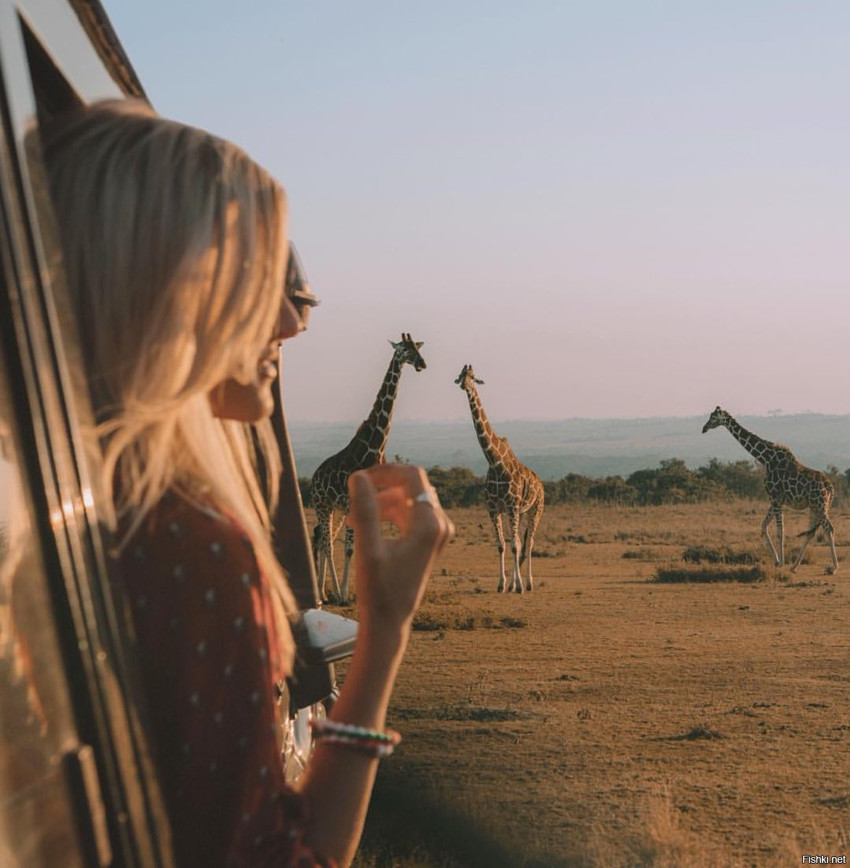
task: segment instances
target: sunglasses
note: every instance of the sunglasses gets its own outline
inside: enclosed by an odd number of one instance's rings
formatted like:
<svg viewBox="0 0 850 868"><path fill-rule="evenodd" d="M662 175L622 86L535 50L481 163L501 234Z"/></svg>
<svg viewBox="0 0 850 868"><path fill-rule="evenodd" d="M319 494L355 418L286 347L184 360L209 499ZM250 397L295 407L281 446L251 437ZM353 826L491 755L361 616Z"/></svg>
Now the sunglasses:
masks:
<svg viewBox="0 0 850 868"><path fill-rule="evenodd" d="M311 308L317 306L320 302L319 298L312 293L301 261L294 244L289 242L289 252L284 291L287 299L292 303L301 320L303 328L307 327Z"/></svg>

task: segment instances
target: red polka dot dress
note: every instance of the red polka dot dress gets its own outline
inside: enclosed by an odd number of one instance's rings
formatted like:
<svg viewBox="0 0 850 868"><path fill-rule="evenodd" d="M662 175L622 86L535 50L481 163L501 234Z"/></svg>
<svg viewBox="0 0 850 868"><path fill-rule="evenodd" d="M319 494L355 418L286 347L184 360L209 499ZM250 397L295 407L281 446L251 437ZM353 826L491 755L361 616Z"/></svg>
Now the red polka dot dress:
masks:
<svg viewBox="0 0 850 868"><path fill-rule="evenodd" d="M164 795L171 820L175 851L180 865L231 868L274 866L332 866L336 863L313 852L302 840L308 819L305 801L285 784L278 742L279 722L274 687L284 676L278 656L268 579L260 572L251 543L236 525L213 512L203 511L175 495L169 495L150 513L121 554L118 573L132 611L140 667Z"/></svg>

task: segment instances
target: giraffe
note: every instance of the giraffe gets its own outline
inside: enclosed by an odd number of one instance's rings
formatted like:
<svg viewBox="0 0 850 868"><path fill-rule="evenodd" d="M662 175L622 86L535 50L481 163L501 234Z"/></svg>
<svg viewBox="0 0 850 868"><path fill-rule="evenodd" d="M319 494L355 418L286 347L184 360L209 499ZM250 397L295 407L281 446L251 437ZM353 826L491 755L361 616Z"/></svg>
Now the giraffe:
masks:
<svg viewBox="0 0 850 868"><path fill-rule="evenodd" d="M504 592L506 588L505 559L505 541L502 526L502 514L507 514L511 531L511 547L514 559L513 574L508 590L523 593L523 586L520 568L524 560L528 560L526 590L533 590L532 555L535 531L543 511L544 501L543 486L537 474L518 460L505 438L495 434L483 409L475 386L484 382L476 378L472 366L466 364L455 381L467 395L478 439L489 465L486 477L486 497L487 509L494 526L499 554L499 577L497 592ZM520 518L524 513L526 517L525 533L521 549L519 532Z"/></svg>
<svg viewBox="0 0 850 868"><path fill-rule="evenodd" d="M834 574L839 569L834 538L834 529L828 515L835 488L826 473L803 466L786 446L769 442L744 429L728 412L717 406L703 427L703 433L713 428L725 426L735 438L766 470L765 486L770 500L770 506L761 526L761 532L774 558L776 566L784 566L784 545L783 506L795 509L810 509L810 527L800 535L807 537L791 571L795 573L801 562L806 549L819 528L823 529L830 544L832 564L825 572ZM768 528L771 519L776 521L778 552L769 534Z"/></svg>
<svg viewBox="0 0 850 868"><path fill-rule="evenodd" d="M333 559L333 542L341 525L334 526L335 513L347 514L349 508L348 477L352 472L385 462L385 449L401 374L405 364L411 364L417 372L425 369L426 364L419 351L423 343L413 341L409 333L402 333L400 342L389 341L393 348L393 354L369 416L359 427L351 441L341 450L321 463L313 475L311 493L317 521L313 535L313 549L319 583L324 598L326 569L330 567L336 601L347 606L350 562L354 546L353 528L345 527L345 557L342 583L339 582Z"/></svg>

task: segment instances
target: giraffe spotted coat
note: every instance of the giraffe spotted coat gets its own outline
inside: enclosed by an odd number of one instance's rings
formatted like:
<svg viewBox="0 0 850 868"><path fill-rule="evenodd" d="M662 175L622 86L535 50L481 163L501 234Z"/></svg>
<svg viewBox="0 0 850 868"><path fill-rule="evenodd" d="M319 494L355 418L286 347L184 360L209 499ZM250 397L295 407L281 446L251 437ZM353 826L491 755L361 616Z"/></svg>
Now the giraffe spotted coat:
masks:
<svg viewBox="0 0 850 868"><path fill-rule="evenodd" d="M349 509L348 480L351 473L385 462L385 450L402 371L408 363L418 372L426 368L426 364L419 351L424 343L413 341L409 333L402 333L400 342L391 342L393 354L369 416L358 428L353 438L344 448L321 463L312 477L311 498L316 514L316 524L313 536L313 552L322 596L327 599L325 584L326 572L330 571L337 603L345 605L349 600L349 580L350 564L354 549L354 533L352 528L345 527L345 558L342 582L339 581L333 559L333 542Z"/></svg>
<svg viewBox="0 0 850 868"><path fill-rule="evenodd" d="M523 589L521 566L527 560L526 590L533 590L532 555L535 532L543 511L544 501L543 486L537 474L518 460L505 438L495 434L483 409L475 384L484 384L475 375L471 365L465 365L455 381L467 394L477 437L488 463L485 485L486 505L495 530L499 556L499 578L497 589L501 593L507 588L504 558L505 542L501 515L507 515L510 527L511 548L514 562L512 578L508 590L521 593ZM525 533L520 547L520 521L522 516L526 517Z"/></svg>
<svg viewBox="0 0 850 868"><path fill-rule="evenodd" d="M770 502L770 506L762 522L761 531L778 567L784 565L784 532L783 507L810 511L809 529L803 533L806 539L792 569L794 573L799 566L807 547L819 529L823 530L830 545L832 565L828 572L833 573L839 569L834 539L834 528L828 514L834 494L834 486L826 473L807 467L799 462L788 447L765 440L744 428L727 411L717 406L702 429L704 433L713 428L726 427L735 438L766 470L765 485ZM771 521L775 521L777 533L777 546L773 543L768 530Z"/></svg>

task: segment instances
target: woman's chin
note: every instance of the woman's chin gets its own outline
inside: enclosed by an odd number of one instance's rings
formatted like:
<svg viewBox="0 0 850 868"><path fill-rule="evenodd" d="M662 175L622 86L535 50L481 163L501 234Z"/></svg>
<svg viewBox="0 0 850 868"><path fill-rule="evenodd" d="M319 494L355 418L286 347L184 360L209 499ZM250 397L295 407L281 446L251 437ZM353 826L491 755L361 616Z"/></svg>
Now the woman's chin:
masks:
<svg viewBox="0 0 850 868"><path fill-rule="evenodd" d="M215 417L247 423L256 423L271 416L274 409L274 400L272 392L273 380L264 380L249 384L243 384L233 379L227 379L210 393L210 402L213 414Z"/></svg>

